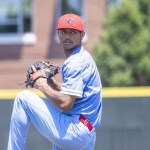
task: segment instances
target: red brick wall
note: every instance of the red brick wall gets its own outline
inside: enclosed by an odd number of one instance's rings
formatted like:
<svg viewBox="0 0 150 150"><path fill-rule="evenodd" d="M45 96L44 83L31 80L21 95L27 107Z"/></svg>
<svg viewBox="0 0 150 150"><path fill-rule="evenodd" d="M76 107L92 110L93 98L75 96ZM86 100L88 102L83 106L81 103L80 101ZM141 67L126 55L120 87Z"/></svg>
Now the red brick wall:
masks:
<svg viewBox="0 0 150 150"><path fill-rule="evenodd" d="M24 86L21 86L17 84L20 83L24 81L25 79L26 69L36 60L48 60L56 64L57 65L61 66L64 60L63 50L62 50L61 46L54 41L55 18L56 7L57 5L55 0L45 0L44 2L40 0L36 0L35 2L34 0L33 17L34 27L34 32L37 38L37 43L34 45L9 45L11 46L6 45L4 46L0 45L0 89L5 89L24 88ZM85 0L85 13L87 32L88 36L88 40L84 45L87 50L91 52L92 46L98 41L100 33L102 29L102 19L105 12L105 0L95 0L93 1L89 0ZM60 80L61 80L61 76L60 75L56 77Z"/></svg>

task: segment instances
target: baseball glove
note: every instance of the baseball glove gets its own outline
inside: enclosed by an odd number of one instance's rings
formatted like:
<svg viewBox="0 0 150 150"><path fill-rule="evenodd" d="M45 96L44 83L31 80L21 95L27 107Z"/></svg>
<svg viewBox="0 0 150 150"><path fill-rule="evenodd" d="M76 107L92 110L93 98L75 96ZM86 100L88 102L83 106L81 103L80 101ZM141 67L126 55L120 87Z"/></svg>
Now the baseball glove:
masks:
<svg viewBox="0 0 150 150"><path fill-rule="evenodd" d="M56 75L58 73L59 73L60 68L58 66L54 66L48 62L45 63L41 61L38 61L36 62L30 66L27 70L27 72L25 84L26 87L33 87L36 80L40 78L46 78L48 80L52 77Z"/></svg>

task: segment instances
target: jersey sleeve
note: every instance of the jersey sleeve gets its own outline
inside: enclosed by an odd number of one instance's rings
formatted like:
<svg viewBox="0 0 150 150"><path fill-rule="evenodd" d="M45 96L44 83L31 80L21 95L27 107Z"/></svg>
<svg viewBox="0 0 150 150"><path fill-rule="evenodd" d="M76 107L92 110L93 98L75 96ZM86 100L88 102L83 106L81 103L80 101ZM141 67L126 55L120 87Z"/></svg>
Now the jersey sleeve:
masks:
<svg viewBox="0 0 150 150"><path fill-rule="evenodd" d="M69 64L71 65L64 66L62 71L63 77L63 83L61 87L61 91L59 92L66 94L75 96L81 98L83 93L83 87L84 85L82 77L82 65L73 64Z"/></svg>

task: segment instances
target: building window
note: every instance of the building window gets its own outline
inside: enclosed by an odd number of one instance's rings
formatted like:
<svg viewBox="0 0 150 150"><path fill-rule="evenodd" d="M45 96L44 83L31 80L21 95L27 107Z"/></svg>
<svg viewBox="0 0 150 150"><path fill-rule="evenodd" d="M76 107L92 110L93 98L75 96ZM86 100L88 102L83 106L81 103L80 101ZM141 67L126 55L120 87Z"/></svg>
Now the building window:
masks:
<svg viewBox="0 0 150 150"><path fill-rule="evenodd" d="M33 35L32 26L32 1L30 0L0 0L0 44L11 44L30 43L35 42L35 36ZM29 41L30 38L30 42Z"/></svg>
<svg viewBox="0 0 150 150"><path fill-rule="evenodd" d="M107 1L110 6L122 3L124 0L107 0Z"/></svg>
<svg viewBox="0 0 150 150"><path fill-rule="evenodd" d="M56 26L57 26L58 19L61 17L59 16L61 16L68 13L73 13L78 15L82 18L84 22L86 22L84 13L84 5L85 7L84 2L86 0L57 0L58 8L57 6L57 11L56 15L57 13ZM85 36L83 40L84 43L87 39L87 34L85 34ZM56 41L59 42L57 34L54 35L56 35L55 38Z"/></svg>
<svg viewBox="0 0 150 150"><path fill-rule="evenodd" d="M73 13L78 15L81 16L83 15L83 0L77 0L73 1L67 0L62 0L61 3L61 15L68 13Z"/></svg>

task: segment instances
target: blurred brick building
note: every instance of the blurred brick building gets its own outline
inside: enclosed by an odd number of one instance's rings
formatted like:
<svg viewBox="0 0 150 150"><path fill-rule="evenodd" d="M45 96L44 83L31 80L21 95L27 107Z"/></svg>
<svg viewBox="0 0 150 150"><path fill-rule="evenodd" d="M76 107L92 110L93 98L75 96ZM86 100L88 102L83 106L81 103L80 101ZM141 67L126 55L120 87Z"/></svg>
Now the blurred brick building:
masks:
<svg viewBox="0 0 150 150"><path fill-rule="evenodd" d="M37 0L13 0L15 1L8 0L0 1L0 89L7 89L24 88L24 86L17 83L22 83L25 79L26 70L34 61L39 60L47 60L57 65L61 66L64 60L63 50L61 47L57 38L57 33L55 29L58 19L61 15L66 13L71 12L75 13L81 16L85 22L86 26L86 36L83 42L85 47L88 51L92 53L92 46L98 41L102 28L102 22L103 18L106 8L106 0L77 0L73 1L69 0L43 0L45 1ZM60 74L57 78L61 80Z"/></svg>

